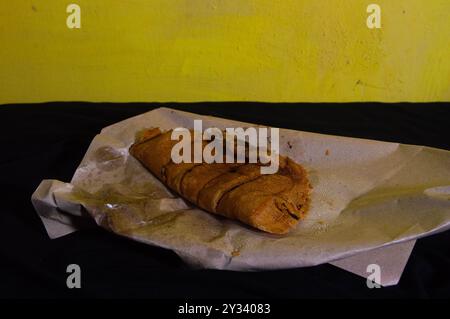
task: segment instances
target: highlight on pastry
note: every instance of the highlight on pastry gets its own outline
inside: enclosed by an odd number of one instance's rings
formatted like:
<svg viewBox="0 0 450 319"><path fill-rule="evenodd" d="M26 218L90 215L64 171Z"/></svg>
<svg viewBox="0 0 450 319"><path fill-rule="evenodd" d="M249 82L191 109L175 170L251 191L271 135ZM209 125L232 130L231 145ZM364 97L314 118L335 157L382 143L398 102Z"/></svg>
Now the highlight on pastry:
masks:
<svg viewBox="0 0 450 319"><path fill-rule="evenodd" d="M238 151L236 143L223 142L224 148L233 144L234 163L226 158L227 151L220 152L224 160L217 162L194 161L198 153L203 151L213 139L201 141L200 147L195 147L194 134L188 135L194 151L189 153L190 161L174 162L172 158L172 150L179 140L173 138L174 129L163 132L160 128L152 128L137 132L135 142L129 149L130 154L170 189L193 204L208 212L236 220L268 233L279 234L286 234L301 220L305 217L309 207L311 189L306 171L302 166L291 159L271 152L269 155L272 160L276 157L278 169L272 174L263 174L261 168L270 166L272 163L259 159L252 163L247 159L251 152L251 147L246 142L244 162L238 160L239 155L242 159L242 151ZM224 135L225 141L230 136Z"/></svg>

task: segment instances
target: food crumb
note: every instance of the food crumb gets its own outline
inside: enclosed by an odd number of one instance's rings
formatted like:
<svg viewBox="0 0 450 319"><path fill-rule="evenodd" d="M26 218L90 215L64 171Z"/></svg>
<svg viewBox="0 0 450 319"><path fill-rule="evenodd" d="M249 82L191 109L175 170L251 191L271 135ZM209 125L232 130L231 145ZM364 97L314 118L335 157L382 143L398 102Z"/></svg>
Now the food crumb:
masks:
<svg viewBox="0 0 450 319"><path fill-rule="evenodd" d="M330 151L328 149L325 151L325 155L328 156L330 155Z"/></svg>
<svg viewBox="0 0 450 319"><path fill-rule="evenodd" d="M238 250L234 250L235 251L232 251L231 255L233 256L231 257L236 257L240 255L240 251Z"/></svg>

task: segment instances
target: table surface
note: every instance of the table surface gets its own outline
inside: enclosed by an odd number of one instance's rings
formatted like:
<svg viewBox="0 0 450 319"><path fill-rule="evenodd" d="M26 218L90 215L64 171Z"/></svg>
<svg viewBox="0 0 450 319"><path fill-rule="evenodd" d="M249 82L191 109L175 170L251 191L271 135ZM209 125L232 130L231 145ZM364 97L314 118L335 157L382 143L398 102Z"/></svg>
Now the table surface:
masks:
<svg viewBox="0 0 450 319"><path fill-rule="evenodd" d="M418 240L398 286L369 290L364 279L328 264L307 268L260 272L239 272L192 269L171 251L138 243L115 235L98 227L73 233L51 241L31 204L30 197L42 179L70 180L93 137L105 126L161 106L272 126L330 134L374 139L450 149L450 105L446 103L418 104L283 104L241 103L147 104L141 103L121 104L101 103L56 102L30 105L0 105L0 140L3 146L0 161L0 189L3 201L0 210L0 268L1 274L0 297L35 298L93 297L186 298L248 298L257 297L280 298L315 298L450 297L450 231ZM67 264L78 263L82 270L82 289L66 289Z"/></svg>

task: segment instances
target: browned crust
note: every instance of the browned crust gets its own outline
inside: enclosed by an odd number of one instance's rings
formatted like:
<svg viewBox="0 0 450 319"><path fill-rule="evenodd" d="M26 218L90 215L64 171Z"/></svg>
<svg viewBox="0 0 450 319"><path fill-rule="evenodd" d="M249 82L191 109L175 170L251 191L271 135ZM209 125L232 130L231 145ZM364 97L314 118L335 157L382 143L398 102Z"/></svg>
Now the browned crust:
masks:
<svg viewBox="0 0 450 319"><path fill-rule="evenodd" d="M176 164L171 161L171 149L179 141L172 141L170 137L172 131L164 132L157 128L143 131L137 136L136 141L130 148L130 154L139 160L145 167L170 188L189 201L210 212L234 219L264 231L276 234L284 234L288 232L305 216L309 208L311 188L308 179L306 170L290 158L279 156L280 165L277 173L270 175L260 175L261 164L182 163Z"/></svg>

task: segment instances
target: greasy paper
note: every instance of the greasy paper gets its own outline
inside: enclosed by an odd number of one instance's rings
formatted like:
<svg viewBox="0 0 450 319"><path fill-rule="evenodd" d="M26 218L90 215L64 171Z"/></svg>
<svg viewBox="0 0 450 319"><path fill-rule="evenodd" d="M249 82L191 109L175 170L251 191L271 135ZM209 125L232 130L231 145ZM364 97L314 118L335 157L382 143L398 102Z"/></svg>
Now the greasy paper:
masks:
<svg viewBox="0 0 450 319"><path fill-rule="evenodd" d="M333 261L381 247L407 241L448 229L450 225L450 152L433 148L334 136L280 129L280 153L294 159L307 169L313 189L311 207L307 216L290 234L281 236L264 233L237 222L205 212L186 202L172 193L127 152L134 139L135 133L143 128L156 127L167 129L178 127L193 128L193 119L202 119L204 128L248 127L250 124L178 111L165 108L161 108L104 128L94 139L70 183L44 180L33 196L33 203L43 220L57 221L61 226L60 233L70 232L73 220L88 215L93 217L97 224L123 236L142 242L171 249L189 263L209 268L239 270L275 269L310 266ZM114 221L119 219L121 227L117 227Z"/></svg>

